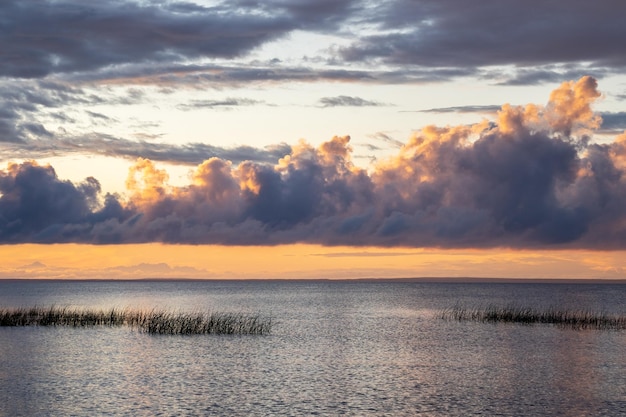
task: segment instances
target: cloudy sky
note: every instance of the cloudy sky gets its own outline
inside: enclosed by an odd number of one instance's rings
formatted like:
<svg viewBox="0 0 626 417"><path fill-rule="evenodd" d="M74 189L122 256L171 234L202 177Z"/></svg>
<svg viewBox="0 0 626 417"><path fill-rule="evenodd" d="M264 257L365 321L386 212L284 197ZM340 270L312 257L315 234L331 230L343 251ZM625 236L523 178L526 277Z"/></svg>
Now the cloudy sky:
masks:
<svg viewBox="0 0 626 417"><path fill-rule="evenodd" d="M330 278L448 276L600 278L625 278L626 272L626 56L624 51L626 3L616 0L554 2L499 0L470 2L459 0L330 0L138 1L6 0L0 7L0 277L51 277Z"/></svg>

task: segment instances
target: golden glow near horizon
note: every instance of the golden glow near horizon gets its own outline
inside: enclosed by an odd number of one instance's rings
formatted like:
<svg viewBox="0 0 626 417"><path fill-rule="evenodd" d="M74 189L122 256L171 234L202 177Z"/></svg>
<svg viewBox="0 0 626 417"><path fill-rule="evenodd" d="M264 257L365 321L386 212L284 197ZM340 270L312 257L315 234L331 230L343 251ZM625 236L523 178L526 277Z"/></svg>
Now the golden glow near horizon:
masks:
<svg viewBox="0 0 626 417"><path fill-rule="evenodd" d="M140 244L102 246L70 244L40 245L0 245L0 278L129 279L154 278L233 279L331 279L441 277L528 278L581 278L614 279L623 278L626 268L626 255L623 251L603 252L578 250L544 251L500 249L461 249L453 250L364 247L326 247L317 245L245 246Z"/></svg>

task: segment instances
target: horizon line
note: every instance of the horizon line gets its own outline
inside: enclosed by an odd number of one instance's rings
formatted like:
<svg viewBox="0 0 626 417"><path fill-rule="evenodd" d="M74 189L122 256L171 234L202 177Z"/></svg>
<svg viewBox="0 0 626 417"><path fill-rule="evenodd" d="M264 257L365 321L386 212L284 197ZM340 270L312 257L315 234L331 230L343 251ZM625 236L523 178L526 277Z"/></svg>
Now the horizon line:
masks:
<svg viewBox="0 0 626 417"><path fill-rule="evenodd" d="M424 283L498 283L563 284L626 284L626 278L539 278L535 277L531 278L483 277L425 277L377 278L278 278L174 278L170 277L124 278L0 278L0 282L32 281L61 282L204 282L244 281L263 282L310 282L314 281L333 282L353 282Z"/></svg>

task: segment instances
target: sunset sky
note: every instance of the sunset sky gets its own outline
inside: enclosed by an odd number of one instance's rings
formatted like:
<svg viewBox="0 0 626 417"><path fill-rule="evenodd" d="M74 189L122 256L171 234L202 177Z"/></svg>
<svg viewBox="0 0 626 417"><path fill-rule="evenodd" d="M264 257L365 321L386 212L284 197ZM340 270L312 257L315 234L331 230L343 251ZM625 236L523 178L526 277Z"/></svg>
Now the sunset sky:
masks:
<svg viewBox="0 0 626 417"><path fill-rule="evenodd" d="M389 1L325 0L136 1L10 0L0 2L0 278L362 278L417 277L626 278L626 55L624 51L626 3L619 0L524 1L406 0Z"/></svg>

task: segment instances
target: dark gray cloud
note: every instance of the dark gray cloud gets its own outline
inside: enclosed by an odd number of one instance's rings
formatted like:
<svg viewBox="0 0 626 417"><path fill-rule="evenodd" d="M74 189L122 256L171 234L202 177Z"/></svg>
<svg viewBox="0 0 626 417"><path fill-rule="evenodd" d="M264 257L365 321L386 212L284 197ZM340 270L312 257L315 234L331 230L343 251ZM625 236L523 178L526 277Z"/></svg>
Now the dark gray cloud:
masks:
<svg viewBox="0 0 626 417"><path fill-rule="evenodd" d="M238 0L231 2L238 6L247 10L254 10L258 13L263 13L269 15L275 14L279 11L284 11L292 19L299 29L304 30L337 29L348 17L357 12L360 8L362 1L348 0L268 0L261 2L254 0Z"/></svg>
<svg viewBox="0 0 626 417"><path fill-rule="evenodd" d="M134 62L165 62L178 61L185 58L210 57L230 58L239 56L268 41L284 35L295 27L289 16L279 10L273 15L250 13L255 11L228 7L228 3L210 8L194 7L190 4L172 7L118 0L94 3L68 0L62 1L9 0L0 3L0 13L3 17L3 23L0 27L3 47L0 51L0 75L22 78L42 77L48 74L95 70L109 66Z"/></svg>
<svg viewBox="0 0 626 417"><path fill-rule="evenodd" d="M213 157L220 157L237 163L247 160L270 163L290 152L290 146L281 144L261 149L245 146L229 148L200 143L174 144L165 144L152 141L135 141L94 132L77 135L64 132L50 132L40 120L49 117L65 125L77 122L63 110L81 107L91 121L92 126L115 123L116 119L99 112L88 110L89 106L105 104L130 105L144 101L145 97L143 92L135 88L127 89L124 95L114 96L104 88L96 94L79 87L71 86L67 83L42 80L23 80L15 83L0 83L0 101L3 105L0 109L0 155L7 159L16 158L36 158L75 153L103 155L133 159L144 157L159 161L187 164L198 164L204 160ZM244 98L228 98L223 100L199 100L180 105L180 109L225 108L237 106L262 104L262 102ZM158 134L137 133L139 139L159 137ZM140 124L137 129L156 126Z"/></svg>
<svg viewBox="0 0 626 417"><path fill-rule="evenodd" d="M314 253L310 255L312 256L325 257L329 258L344 257L368 257L366 258L375 257L385 257L408 256L415 256L415 252L375 252L366 251L362 252L352 252Z"/></svg>
<svg viewBox="0 0 626 417"><path fill-rule="evenodd" d="M5 107L5 108L0 107L0 143L7 142L19 142L21 135L16 125L20 118L19 113L14 109Z"/></svg>
<svg viewBox="0 0 626 417"><path fill-rule="evenodd" d="M601 0L591 3L584 0L576 0L565 3L536 0L522 2L510 0L489 0L470 5L462 0L426 0L417 2L408 0L398 0L382 3L371 9L369 24L380 26L381 34L361 37L350 46L340 51L343 58L352 61L379 59L387 63L405 65L415 65L434 68L459 67L481 67L509 65L520 67L540 66L561 63L591 62L596 67L623 68L626 63L621 40L626 37L626 27L622 24L621 16L626 10L626 5L618 0Z"/></svg>
<svg viewBox="0 0 626 417"><path fill-rule="evenodd" d="M202 143L173 144L154 142L129 140L101 134L93 134L79 137L30 140L24 141L17 144L6 144L0 148L0 155L23 158L40 158L64 154L88 154L133 159L141 157L157 161L188 165L196 165L209 158L216 157L231 161L236 164L245 161L254 161L258 163L272 163L291 152L291 147L284 143L258 148L246 145L242 145L234 147L223 147ZM35 131L38 137L44 136L45 132ZM43 129L36 125L31 127L32 130Z"/></svg>
<svg viewBox="0 0 626 417"><path fill-rule="evenodd" d="M526 67L516 67L512 69L484 71L480 77L482 80L489 81L500 80L495 82L496 85L509 86L515 86L536 85L548 83L558 83L566 79L577 79L587 75L599 78L619 72L619 67L611 69L602 65L582 65L575 63L569 63L564 65L549 65Z"/></svg>
<svg viewBox="0 0 626 417"><path fill-rule="evenodd" d="M300 81L306 82L325 81L357 81L365 83L380 83L426 82L433 79L431 73L422 71L388 72L329 69L257 67L227 67L215 65L178 65L168 64L164 66L140 64L116 66L102 71L58 76L53 79L29 80L6 79L0 81L0 142L18 143L50 136L45 129L47 119L53 119L64 124L74 124L77 118L67 113L90 106L109 105L122 106L146 103L147 94L141 83L163 86L162 93L166 95L172 86L202 89L212 87L235 86L249 82ZM215 108L230 109L238 106L269 105L266 101L239 97L228 97L223 99L197 100L177 105L180 110L197 110L203 108ZM341 96L326 98L326 105L383 105L356 97ZM86 110L94 126L116 121L103 113ZM120 90L112 86L131 84L136 86ZM38 137L37 132L44 134Z"/></svg>
<svg viewBox="0 0 626 417"><path fill-rule="evenodd" d="M101 121L110 122L115 120L101 113L86 110L86 113L93 119Z"/></svg>
<svg viewBox="0 0 626 417"><path fill-rule="evenodd" d="M419 112L432 113L493 113L500 110L501 106L489 105L468 105L464 106L455 106L439 108L434 108L422 110L419 110Z"/></svg>
<svg viewBox="0 0 626 417"><path fill-rule="evenodd" d="M320 105L323 107L372 107L385 106L385 104L373 101L368 100L358 97L341 95L341 96L328 97L324 97L319 100Z"/></svg>
<svg viewBox="0 0 626 417"><path fill-rule="evenodd" d="M272 63L246 62L232 65L208 64L203 65L191 64L162 64L158 65L132 64L103 69L96 72L72 74L64 74L62 78L68 82L87 84L92 83L107 84L158 85L167 88L175 86L200 89L211 87L236 87L252 83L274 83L334 81L373 84L401 84L410 83L417 84L447 81L459 77L478 75L480 71L470 68L445 68L434 71L429 68L380 69L374 67L367 69L355 69L336 66L312 67L305 64L299 66L287 65L276 65Z"/></svg>
<svg viewBox="0 0 626 417"><path fill-rule="evenodd" d="M117 0L95 3L72 0L10 0L0 3L0 13L3 17L3 23L0 27L0 37L3 47L0 51L0 75L18 78L40 78L52 74L88 73L142 63L152 66L168 65L174 63L187 63L206 58L232 59L243 56L261 45L285 36L295 30L334 31L358 10L355 0L280 0L263 2L240 0L217 3L209 7L191 2L145 2L134 0Z"/></svg>
<svg viewBox="0 0 626 417"><path fill-rule="evenodd" d="M70 242L77 241L91 243L104 243L111 237L106 233L107 224L121 224L129 219L132 213L123 207L116 196L108 194L100 199L100 183L92 177L86 178L82 183L76 184L58 179L53 168L49 166L43 167L29 161L20 165L10 165L6 171L0 171L0 240L4 243L29 241L34 242ZM92 233L95 225L100 225L101 234L96 236ZM113 241L118 239L113 235Z"/></svg>
<svg viewBox="0 0 626 417"><path fill-rule="evenodd" d="M75 123L74 119L66 113L67 110L74 111L75 109L98 105L129 105L139 103L144 100L143 92L135 88L130 88L118 95L111 92L104 88L99 88L97 94L90 90L75 86L67 82L44 80L0 80L0 142L24 142L33 138L40 139L44 136L51 136L47 133L41 136L43 125L41 120L49 117L64 123ZM84 110L91 120L99 123L115 121L104 114L88 110ZM32 129L36 125L40 125L40 129Z"/></svg>
<svg viewBox="0 0 626 417"><path fill-rule="evenodd" d="M181 104L177 106L178 109L186 111L187 110L207 109L222 108L230 108L242 106L249 106L263 104L265 103L262 101L244 98L226 98L219 100L194 100L188 103Z"/></svg>
<svg viewBox="0 0 626 417"><path fill-rule="evenodd" d="M497 79L502 80L496 83L498 85L510 85L514 86L535 85L546 83L555 83L568 78L560 72L552 70L548 70L540 68L532 68L528 69L515 70L513 74L497 74Z"/></svg>
<svg viewBox="0 0 626 417"><path fill-rule="evenodd" d="M604 112L599 114L602 118L602 124L601 126L603 130L614 131L621 132L626 130L626 112Z"/></svg>
<svg viewBox="0 0 626 417"><path fill-rule="evenodd" d="M266 149L254 149L250 147L229 148L195 143L178 145L153 142L162 134L141 131L158 127L158 122L138 122L129 126L138 132L132 134L138 141L115 137L97 132L99 125L108 127L120 121L103 113L89 110L90 106L107 105L128 106L145 101L144 91L136 88L122 89L121 94L117 95L106 88L95 90L72 86L67 82L40 80L20 80L22 81L0 83L0 158L8 160L15 158L38 158L71 154L94 154L134 159L141 155L155 160L186 164L196 164L209 157L220 156L238 162L249 159L267 162L274 161L278 154ZM85 119L80 116L86 116L90 127L81 126ZM82 134L71 133L81 129L86 132ZM49 131L50 126L56 126L55 130Z"/></svg>
<svg viewBox="0 0 626 417"><path fill-rule="evenodd" d="M124 80L130 84L139 83L171 84L228 85L247 82L339 79L362 82L437 82L465 76L484 77L498 84L521 85L560 81L590 74L599 77L607 74L620 73L626 63L621 44L626 32L620 18L626 8L620 0L574 0L565 4L535 0L530 2L487 0L470 7L461 0L395 0L379 3L363 0L272 0L264 2L245 0L219 2L210 7L192 2L147 2L120 0L87 4L77 0L10 0L0 3L0 15L4 18L0 30L0 75L17 79L55 77L85 81ZM306 31L354 40L349 47L325 46L332 56L302 57L300 64L287 65L269 56L267 66L240 60L262 45L284 38L294 31ZM312 69L307 65L310 60L324 61L328 66ZM350 66L351 61L366 65L357 70ZM508 66L506 72L496 66ZM230 63L221 66L215 62Z"/></svg>
<svg viewBox="0 0 626 417"><path fill-rule="evenodd" d="M395 139L391 136L386 133L382 132L377 132L373 134L367 136L371 137L370 138L383 143L384 145L377 144L371 143L359 143L358 145L366 148L370 151L378 151L391 148L399 149L403 147L405 143L401 141ZM361 156L354 155L355 158L365 158L369 159L372 163L377 160L376 156L371 155Z"/></svg>
<svg viewBox="0 0 626 417"><path fill-rule="evenodd" d="M404 144L405 143L396 139L395 139L386 133L382 132L377 132L371 136L373 138L384 142L396 148L401 148Z"/></svg>

